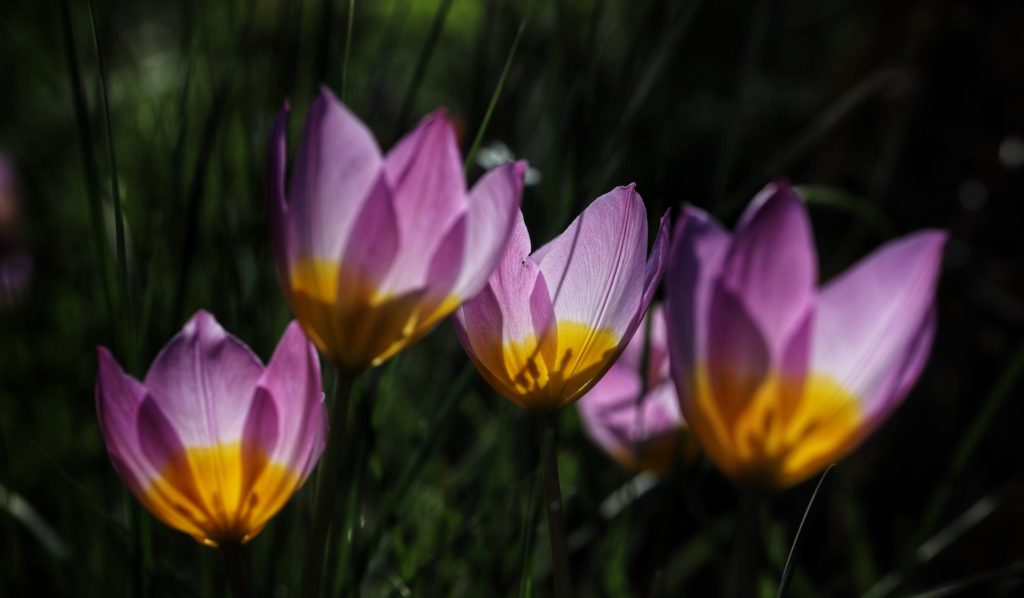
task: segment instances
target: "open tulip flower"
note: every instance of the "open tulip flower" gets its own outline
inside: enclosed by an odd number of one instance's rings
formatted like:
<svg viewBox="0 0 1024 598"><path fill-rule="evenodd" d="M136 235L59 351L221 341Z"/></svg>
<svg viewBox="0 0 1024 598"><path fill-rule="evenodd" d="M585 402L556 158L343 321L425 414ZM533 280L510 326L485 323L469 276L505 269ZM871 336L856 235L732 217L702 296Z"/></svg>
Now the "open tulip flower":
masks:
<svg viewBox="0 0 1024 598"><path fill-rule="evenodd" d="M689 206L677 226L666 275L667 315L672 369L685 419L712 460L727 474L742 482L764 487L784 488L807 478L848 453L891 413L916 381L927 359L934 333L934 296L946 235L938 231L917 232L888 243L820 289L817 285L817 260L806 207L784 182L769 185L753 200L731 235L700 210Z"/></svg>
<svg viewBox="0 0 1024 598"><path fill-rule="evenodd" d="M688 437L678 403L675 386L670 375L665 321L661 305L652 308L618 360L592 389L579 400L577 404L587 435L603 450L627 468L651 471L661 476L669 473L677 456L684 448Z"/></svg>
<svg viewBox="0 0 1024 598"><path fill-rule="evenodd" d="M254 537L305 481L323 450L327 429L318 357L296 322L287 327L267 367L241 341L226 333L210 314L200 310L160 352L142 384L124 372L106 348L98 348L99 369L96 391L97 412L108 452L123 481L150 512L160 520L210 546L245 542Z"/></svg>
<svg viewBox="0 0 1024 598"><path fill-rule="evenodd" d="M460 308L454 317L459 340L485 379L505 397L526 410L547 413L569 405L588 391L606 372L630 340L647 309L662 273L667 242L668 218L664 218L649 259L647 259L647 217L643 201L632 185L619 187L595 200L561 235L531 254L531 241L521 214L500 262L482 292Z"/></svg>
<svg viewBox="0 0 1024 598"><path fill-rule="evenodd" d="M525 163L508 164L489 171L468 193L453 128L442 110L431 114L384 156L369 130L324 88L311 106L287 191L285 185L287 105L279 116L271 140L269 170L269 208L278 269L291 308L318 349L336 366L352 371L379 364L427 333L434 325L482 288L495 266L508 239L521 198Z"/></svg>

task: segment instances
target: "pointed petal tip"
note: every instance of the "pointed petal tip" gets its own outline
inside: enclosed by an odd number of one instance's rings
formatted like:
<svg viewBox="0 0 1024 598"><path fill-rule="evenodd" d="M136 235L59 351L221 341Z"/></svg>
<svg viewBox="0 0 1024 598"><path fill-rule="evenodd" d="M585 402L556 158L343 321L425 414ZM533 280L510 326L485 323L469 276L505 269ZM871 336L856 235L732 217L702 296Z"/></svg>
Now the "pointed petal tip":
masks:
<svg viewBox="0 0 1024 598"><path fill-rule="evenodd" d="M208 327L213 327L220 328L220 325L213 314L203 308L199 308L192 316L187 323L185 327L188 328L194 327L198 329L204 329Z"/></svg>

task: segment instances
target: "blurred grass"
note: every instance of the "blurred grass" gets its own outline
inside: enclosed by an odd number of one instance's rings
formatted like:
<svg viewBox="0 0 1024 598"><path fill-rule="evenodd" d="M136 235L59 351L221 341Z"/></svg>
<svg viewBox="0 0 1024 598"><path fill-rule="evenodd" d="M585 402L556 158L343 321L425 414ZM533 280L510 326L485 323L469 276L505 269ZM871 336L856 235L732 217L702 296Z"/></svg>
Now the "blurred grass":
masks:
<svg viewBox="0 0 1024 598"><path fill-rule="evenodd" d="M922 226L945 226L953 232L939 302L939 335L930 367L904 407L836 471L816 524L805 530L789 596L853 596L867 590L933 533L983 497L1000 496L995 509L904 581L907 592L997 578L1012 596L1022 523L1017 386L1007 387L996 412L975 398L1006 368L1024 332L1024 259L1014 207L1024 192L1023 170L999 158L1001 144L1024 133L1024 69L1012 42L1024 15L1015 5L853 3L835 0L815 4L560 0L526 6L509 0L143 2L64 0L56 3L12 2L0 10L1 151L14 159L21 180L24 237L37 262L36 277L20 302L0 306L0 412L4 501L0 587L5 595L127 596L144 587L153 596L218 595L226 591L218 555L152 520L123 487L105 455L93 411L94 345L109 345L132 373L141 376L158 349L201 306L267 359L289 316L275 279L264 211L264 161L270 126L285 97L293 102L292 149L309 101L322 82L340 90L387 147L417 119L439 105L447 106L470 164L474 147L500 140L541 172L541 184L527 189L522 208L539 247L591 200L614 185L637 181L652 219L684 200L710 207L727 220L767 181L780 175L804 186L813 215L824 271L834 274L886 238ZM387 366L369 409L374 432L361 482L363 535L356 563L339 554L337 570L355 567L364 595L550 595L550 569L535 480L540 444L528 420L476 376L446 324ZM705 464L681 468L607 520L600 505L632 478L587 442L572 409L561 415L561 467L569 537L586 538L572 553L573 580L580 595L719 595L734 529L735 491ZM258 595L293 595L311 517L311 484L244 550ZM811 488L803 486L774 498L764 509L760 589L773 593ZM15 496L60 540L67 557L9 512ZM949 448L966 436L970 444L951 465Z"/></svg>

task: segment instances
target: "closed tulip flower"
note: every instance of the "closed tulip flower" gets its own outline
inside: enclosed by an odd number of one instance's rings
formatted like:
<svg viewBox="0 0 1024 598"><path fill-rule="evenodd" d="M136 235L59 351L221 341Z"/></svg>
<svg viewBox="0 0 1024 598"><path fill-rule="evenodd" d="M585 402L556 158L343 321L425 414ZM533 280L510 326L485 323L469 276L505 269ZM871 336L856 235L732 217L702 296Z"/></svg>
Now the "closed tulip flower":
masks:
<svg viewBox="0 0 1024 598"><path fill-rule="evenodd" d="M113 465L133 493L157 519L209 546L243 543L253 538L305 481L323 450L327 428L317 353L295 322L288 327L266 367L243 343L225 332L210 314L200 310L162 350L141 383L124 372L106 348L98 348L99 370L96 386L96 402L102 433Z"/></svg>
<svg viewBox="0 0 1024 598"><path fill-rule="evenodd" d="M269 171L269 213L278 269L290 306L310 338L327 359L340 368L353 371L377 365L426 334L438 322L482 288L494 268L508 239L520 202L525 163L506 164L485 174L468 193L460 155L451 124L442 111L433 112L383 156L370 131L325 88L310 107L302 142L298 150L287 189L285 183L287 106L278 118L271 141Z"/></svg>
<svg viewBox="0 0 1024 598"><path fill-rule="evenodd" d="M722 471L743 483L780 489L798 483L847 454L873 431L904 398L924 367L934 334L934 296L946 234L938 231L919 231L886 244L820 289L813 237L805 207L785 182L769 185L749 206L731 235L700 210L688 206L677 228L666 274L667 312L672 370L686 420L707 453Z"/></svg>
<svg viewBox="0 0 1024 598"><path fill-rule="evenodd" d="M531 254L531 240L521 215L502 258L483 291L456 311L455 322L460 341L485 379L506 398L525 409L537 412L550 412L569 405L584 394L602 377L631 339L648 306L661 275L667 243L667 218L663 220L649 260L647 256L647 217L643 201L632 185L617 188L594 201L561 235Z"/></svg>
<svg viewBox="0 0 1024 598"><path fill-rule="evenodd" d="M670 375L665 321L661 305L651 309L620 357L604 376L577 404L587 435L606 453L627 468L650 471L663 476L670 472L677 457L688 448L688 436L680 410L674 383Z"/></svg>

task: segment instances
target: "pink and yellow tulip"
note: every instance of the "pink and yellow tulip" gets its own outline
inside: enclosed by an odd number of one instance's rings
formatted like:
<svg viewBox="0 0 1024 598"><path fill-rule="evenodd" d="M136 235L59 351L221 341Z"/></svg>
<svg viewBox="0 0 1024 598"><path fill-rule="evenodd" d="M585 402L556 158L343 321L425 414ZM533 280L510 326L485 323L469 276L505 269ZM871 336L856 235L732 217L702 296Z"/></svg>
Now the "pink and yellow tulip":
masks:
<svg viewBox="0 0 1024 598"><path fill-rule="evenodd" d="M676 229L666 275L667 311L672 369L686 420L707 453L723 472L744 483L781 489L802 481L845 455L874 430L904 398L924 367L934 334L934 296L946 234L938 231L921 231L888 243L820 289L815 248L807 211L795 193L782 181L769 186L752 201L731 235L701 210L688 206Z"/></svg>
<svg viewBox="0 0 1024 598"><path fill-rule="evenodd" d="M105 347L98 348L99 371L96 387L97 411L107 450L116 469L131 491L157 519L209 546L249 541L304 483L324 448L327 429L318 356L296 322L289 325L266 367L241 341L226 333L211 315L200 310L160 352L142 383L126 374Z"/></svg>
<svg viewBox="0 0 1024 598"><path fill-rule="evenodd" d="M675 386L670 376L666 328L662 306L652 308L619 358L600 381L578 401L577 405L587 434L595 444L628 469L647 470L663 476L670 472L676 459L688 446L688 434L679 407Z"/></svg>
<svg viewBox="0 0 1024 598"><path fill-rule="evenodd" d="M524 409L536 412L550 412L569 405L588 391L604 374L627 345L647 309L662 273L667 241L667 218L663 220L649 260L647 254L647 217L643 201L632 186L617 188L594 201L561 235L531 254L531 240L521 214L500 262L481 293L463 305L455 314L456 330L462 344L484 378L502 395Z"/></svg>
<svg viewBox="0 0 1024 598"><path fill-rule="evenodd" d="M311 105L287 190L285 184L287 107L280 113L271 139L269 171L269 208L277 265L290 306L310 338L327 359L343 369L354 370L377 365L426 334L438 322L482 288L497 263L511 231L521 198L525 163L508 164L486 173L468 193L460 155L451 124L442 111L433 112L383 156L370 131L325 88Z"/></svg>

